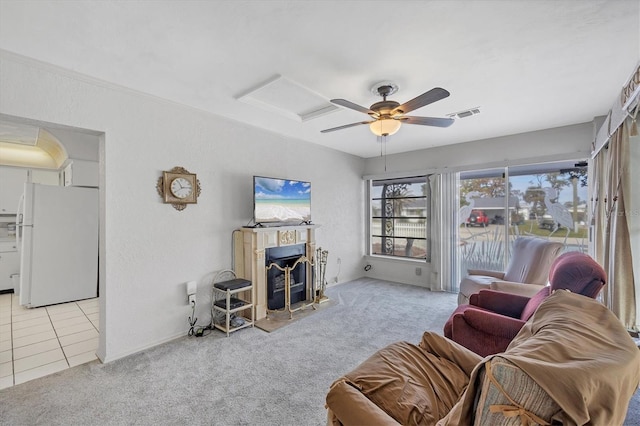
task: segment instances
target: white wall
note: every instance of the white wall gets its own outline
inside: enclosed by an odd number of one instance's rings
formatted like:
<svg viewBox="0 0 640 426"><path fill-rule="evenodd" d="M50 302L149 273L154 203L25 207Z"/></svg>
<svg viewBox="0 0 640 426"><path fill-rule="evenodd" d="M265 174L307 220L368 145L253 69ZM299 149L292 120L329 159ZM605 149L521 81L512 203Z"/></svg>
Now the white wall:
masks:
<svg viewBox="0 0 640 426"><path fill-rule="evenodd" d="M65 147L68 157L72 159L91 161L95 162L99 161L99 136L91 132L75 131L59 128L47 128L47 130L59 140Z"/></svg>
<svg viewBox="0 0 640 426"><path fill-rule="evenodd" d="M470 142L387 156L385 173L385 159L378 157L367 159L365 163L365 177L376 178L387 176L413 176L421 174L461 171L567 159L586 159L590 157L591 144L593 139L593 123L585 123L576 125ZM369 277L389 280L426 287L430 287L433 269L430 263L391 260L378 257L365 257L364 261L372 267L365 275ZM416 275L415 267L422 267L421 275ZM432 244L432 250L438 250L438 244Z"/></svg>
<svg viewBox="0 0 640 426"><path fill-rule="evenodd" d="M430 287L430 274L432 270L431 264L424 261L418 261L370 256L365 256L364 265L371 265L368 271L363 271L363 275L367 277L374 278L413 285L428 288ZM418 268L421 271L419 276L417 272Z"/></svg>
<svg viewBox="0 0 640 426"><path fill-rule="evenodd" d="M198 279L200 294L204 294L213 272L231 267L231 238L233 230L248 223L252 216L252 178L254 174L304 180L312 182L312 219L322 226L317 232L318 245L329 250L328 278L337 275L337 258L341 257L340 282L362 276L364 197L362 175L365 160L300 141L288 139L186 107L120 88L5 52L0 53L0 113L105 133L100 137L101 185L101 329L99 355L104 361L110 361L187 333L189 308L186 302L185 282ZM180 213L162 202L156 191L156 182L162 171L181 166L198 175L203 190L198 202Z"/></svg>
<svg viewBox="0 0 640 426"><path fill-rule="evenodd" d="M384 171L384 160L379 157L366 159L365 175L394 174L405 172L436 170L441 172L478 169L527 163L532 159L541 162L577 158L590 158L591 144L593 137L593 124L589 122L580 124L513 135L433 148L387 156L387 172Z"/></svg>

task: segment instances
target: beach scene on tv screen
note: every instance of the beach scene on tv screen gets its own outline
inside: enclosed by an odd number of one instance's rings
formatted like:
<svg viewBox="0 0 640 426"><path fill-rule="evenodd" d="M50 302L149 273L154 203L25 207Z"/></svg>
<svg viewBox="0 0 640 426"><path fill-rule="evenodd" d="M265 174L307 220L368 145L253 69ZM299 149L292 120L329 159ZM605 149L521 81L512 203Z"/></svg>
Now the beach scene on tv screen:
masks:
<svg viewBox="0 0 640 426"><path fill-rule="evenodd" d="M291 180L265 178L255 177L255 222L289 222L293 221L300 222L311 220L310 203L310 183Z"/></svg>

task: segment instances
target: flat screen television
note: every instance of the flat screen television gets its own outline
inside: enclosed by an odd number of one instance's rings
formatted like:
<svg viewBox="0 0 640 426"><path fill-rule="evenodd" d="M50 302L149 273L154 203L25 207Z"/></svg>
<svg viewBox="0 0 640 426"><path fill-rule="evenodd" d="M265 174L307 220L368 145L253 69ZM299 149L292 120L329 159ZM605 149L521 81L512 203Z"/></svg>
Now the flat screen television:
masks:
<svg viewBox="0 0 640 426"><path fill-rule="evenodd" d="M293 180L254 176L254 225L282 224L298 224L311 222L311 184L308 182Z"/></svg>

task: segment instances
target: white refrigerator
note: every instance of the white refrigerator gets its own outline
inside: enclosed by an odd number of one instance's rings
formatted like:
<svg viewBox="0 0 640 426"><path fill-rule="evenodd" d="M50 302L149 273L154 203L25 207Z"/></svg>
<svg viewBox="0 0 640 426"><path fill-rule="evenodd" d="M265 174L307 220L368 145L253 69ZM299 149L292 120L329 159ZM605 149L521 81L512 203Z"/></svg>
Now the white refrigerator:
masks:
<svg viewBox="0 0 640 426"><path fill-rule="evenodd" d="M19 296L20 304L30 308L96 297L98 290L98 257L99 201L97 188L55 186L26 183L17 218L17 231L20 254L20 283Z"/></svg>

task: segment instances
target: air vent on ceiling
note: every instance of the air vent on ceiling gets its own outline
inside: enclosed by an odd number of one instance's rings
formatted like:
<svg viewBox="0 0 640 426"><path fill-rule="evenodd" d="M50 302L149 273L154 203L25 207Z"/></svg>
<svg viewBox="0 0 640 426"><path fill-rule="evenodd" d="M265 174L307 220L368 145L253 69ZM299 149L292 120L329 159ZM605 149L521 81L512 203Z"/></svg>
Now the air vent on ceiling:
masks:
<svg viewBox="0 0 640 426"><path fill-rule="evenodd" d="M474 107L476 108L473 108L457 112L447 114L448 117L457 118L464 118L479 114L481 112L480 111L479 107Z"/></svg>

